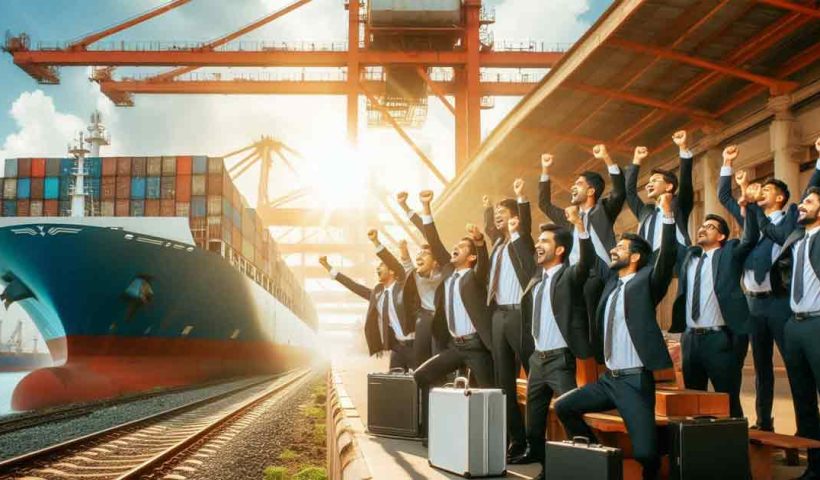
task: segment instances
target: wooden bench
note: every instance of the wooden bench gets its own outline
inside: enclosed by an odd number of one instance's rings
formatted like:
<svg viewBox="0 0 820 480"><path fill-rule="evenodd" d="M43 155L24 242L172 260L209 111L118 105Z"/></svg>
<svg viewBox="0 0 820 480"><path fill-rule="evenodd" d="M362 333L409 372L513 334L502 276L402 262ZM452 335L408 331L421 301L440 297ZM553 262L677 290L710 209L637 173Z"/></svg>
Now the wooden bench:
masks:
<svg viewBox="0 0 820 480"><path fill-rule="evenodd" d="M787 465L798 465L798 451L812 448L820 448L820 441L794 436L758 430L749 430L750 454L750 461L753 478L767 479L772 477L772 460L775 450L782 450L786 452Z"/></svg>

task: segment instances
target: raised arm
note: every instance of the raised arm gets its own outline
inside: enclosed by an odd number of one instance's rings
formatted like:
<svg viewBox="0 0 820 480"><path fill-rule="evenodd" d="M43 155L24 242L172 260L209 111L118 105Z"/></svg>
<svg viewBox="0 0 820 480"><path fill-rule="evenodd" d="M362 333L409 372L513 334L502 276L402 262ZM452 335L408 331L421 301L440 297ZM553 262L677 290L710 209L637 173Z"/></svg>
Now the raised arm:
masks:
<svg viewBox="0 0 820 480"><path fill-rule="evenodd" d="M673 141L679 148L680 163L678 196L678 205L681 213L684 217L684 224L686 224L692 211L694 205L693 170L693 153L688 149L687 142L687 132L682 130L677 132L673 136Z"/></svg>
<svg viewBox="0 0 820 480"><path fill-rule="evenodd" d="M368 238L373 244L376 249L377 256L382 260L389 270L393 271L396 277L396 281L401 282L405 280L406 274L404 267L386 247L383 246L379 240L377 230L373 229L368 231Z"/></svg>
<svg viewBox="0 0 820 480"><path fill-rule="evenodd" d="M467 228L469 236L472 238L476 247L477 261L473 268L476 276L483 284L486 287L489 280L489 258L486 244L485 237L481 232L478 227L472 224L468 224Z"/></svg>
<svg viewBox="0 0 820 480"><path fill-rule="evenodd" d="M741 265L757 244L760 238L760 233L758 220L759 216L757 212L761 208L753 202L746 204L747 213L744 218L743 229L738 247L734 251L734 261Z"/></svg>
<svg viewBox="0 0 820 480"><path fill-rule="evenodd" d="M408 193L403 191L402 192L398 192L396 196L397 202L407 216L410 222L416 227L419 232L424 233L423 224L421 217L407 205Z"/></svg>
<svg viewBox="0 0 820 480"><path fill-rule="evenodd" d="M539 192L538 205L540 210L554 223L565 227L569 226L564 216L563 210L552 203L551 198L551 183L549 173L551 167L554 161L554 157L550 154L546 153L541 155L541 167L542 171L539 184Z"/></svg>
<svg viewBox="0 0 820 480"><path fill-rule="evenodd" d="M605 146L601 145L596 145L593 149L593 156L605 162L612 184L612 189L609 195L601 198L601 202L606 213L611 222L614 222L620 213L626 198L626 192L624 176L617 164L614 162L608 153ZM646 147L637 147L641 149ZM598 192L602 195L604 192Z"/></svg>
<svg viewBox="0 0 820 480"><path fill-rule="evenodd" d="M372 293L371 289L356 282L345 275L337 271L329 264L326 256L321 256L319 259L319 263L329 272L332 278L344 286L350 291L367 301L369 301Z"/></svg>
<svg viewBox="0 0 820 480"><path fill-rule="evenodd" d="M513 187L517 200L519 215L520 231L526 233L531 240L532 224L532 217L530 203L524 192L524 187L525 183L523 179L519 178L514 181Z"/></svg>
<svg viewBox="0 0 820 480"><path fill-rule="evenodd" d="M511 237L511 241L514 253L518 258L523 268L527 278L531 278L535 274L537 267L535 260L535 248L531 236L526 232L522 232L520 219L513 217L508 222Z"/></svg>
<svg viewBox="0 0 820 480"><path fill-rule="evenodd" d="M637 184L640 171L640 160L633 158L632 164L627 167L624 174L625 178L626 202L633 214L640 222L640 215L645 206L645 204L638 195L638 189Z"/></svg>
<svg viewBox="0 0 820 480"><path fill-rule="evenodd" d="M666 193L659 196L659 201L663 214L663 224L661 240L661 246L651 273L650 282L651 293L653 300L656 305L662 300L666 293L674 273L677 256L677 247L675 218L672 209L672 198L671 194Z"/></svg>
<svg viewBox="0 0 820 480"><path fill-rule="evenodd" d="M580 257L578 263L569 267L569 271L573 284L577 287L582 287L588 278L590 269L594 266L597 257L590 237L584 226L583 222L580 217L578 207L572 206L567 208L565 213L568 220L578 232L580 251ZM565 253L565 258L569 257Z"/></svg>
<svg viewBox="0 0 820 480"><path fill-rule="evenodd" d="M422 231L427 242L430 246L432 254L441 267L448 264L450 260L450 255L447 249L441 240L433 219L431 209L431 203L433 199L433 192L429 190L420 192L419 197L423 207L423 218L422 216L423 226Z"/></svg>
<svg viewBox="0 0 820 480"><path fill-rule="evenodd" d="M741 207L733 197L732 192L733 162L738 154L738 150L736 146L729 146L724 149L723 154L723 163L718 184L718 198L721 204L736 220L739 224L743 222ZM743 184L746 180L746 172L739 172L735 177L743 190Z"/></svg>

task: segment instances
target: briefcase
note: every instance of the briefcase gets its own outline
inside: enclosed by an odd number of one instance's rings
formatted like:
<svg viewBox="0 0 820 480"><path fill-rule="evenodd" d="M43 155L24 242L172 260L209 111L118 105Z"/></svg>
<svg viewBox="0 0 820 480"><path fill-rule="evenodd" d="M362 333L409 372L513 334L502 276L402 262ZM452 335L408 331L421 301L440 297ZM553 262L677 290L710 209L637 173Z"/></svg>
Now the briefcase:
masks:
<svg viewBox="0 0 820 480"><path fill-rule="evenodd" d="M669 420L670 480L745 480L750 479L748 449L748 427L747 420L738 418L689 417Z"/></svg>
<svg viewBox="0 0 820 480"><path fill-rule="evenodd" d="M623 476L623 458L621 449L594 444L590 444L586 437L574 437L573 440L555 441L547 441L545 447L544 476L546 480L621 480Z"/></svg>
<svg viewBox="0 0 820 480"><path fill-rule="evenodd" d="M418 438L421 430L420 419L420 391L411 373L406 373L401 369L396 369L386 373L374 373L368 374L368 403L367 426L370 433L378 435L408 438Z"/></svg>
<svg viewBox="0 0 820 480"><path fill-rule="evenodd" d="M428 425L428 458L431 466L468 478L506 475L506 399L502 389L470 389L466 378L458 377L452 387L435 388L430 391Z"/></svg>

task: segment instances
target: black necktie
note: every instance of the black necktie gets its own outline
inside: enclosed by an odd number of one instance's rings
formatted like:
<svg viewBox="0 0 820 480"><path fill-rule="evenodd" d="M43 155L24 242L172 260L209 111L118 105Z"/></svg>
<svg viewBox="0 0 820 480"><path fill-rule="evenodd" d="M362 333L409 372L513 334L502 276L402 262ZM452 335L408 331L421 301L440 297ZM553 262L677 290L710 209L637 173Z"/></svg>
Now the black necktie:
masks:
<svg viewBox="0 0 820 480"><path fill-rule="evenodd" d="M533 333L536 339L539 341L541 324L541 313L543 301L543 295L544 289L548 281L549 276L545 273L542 280L536 288L535 295L535 299L533 311Z"/></svg>
<svg viewBox="0 0 820 480"><path fill-rule="evenodd" d="M383 348L386 349L388 348L388 340L389 336L388 332L389 326L389 290L384 290L383 295L382 307L381 312L382 322L382 332Z"/></svg>
<svg viewBox="0 0 820 480"><path fill-rule="evenodd" d="M772 265L772 251L774 246L772 242L764 238L760 243L762 246L768 246L768 248L761 248L755 251L751 257L751 264L755 281L759 284L762 284Z"/></svg>
<svg viewBox="0 0 820 480"><path fill-rule="evenodd" d="M809 235L805 235L801 242L801 243L797 250L797 256L794 267L795 274L792 291L794 303L798 303L802 300L804 293L804 281L805 257L806 249L810 239Z"/></svg>
<svg viewBox="0 0 820 480"><path fill-rule="evenodd" d="M458 282L459 274L454 272L449 288L449 299L447 307L448 321L448 325L451 332L456 333L455 324L454 299L455 287Z"/></svg>
<svg viewBox="0 0 820 480"><path fill-rule="evenodd" d="M705 253L701 252L700 258L696 267L692 296L691 315L692 320L696 323L699 320L700 314L701 275L704 262L707 256Z"/></svg>
<svg viewBox="0 0 820 480"><path fill-rule="evenodd" d="M645 237L645 239L649 242L654 250L654 243L656 222L658 214L656 208L652 213L651 219L649 219L648 226Z"/></svg>
<svg viewBox="0 0 820 480"><path fill-rule="evenodd" d="M489 300L493 299L498 288L501 265L503 258L503 253L507 246L507 242L503 242L497 249L497 253L495 257L495 264L493 267L493 275L491 287L489 294Z"/></svg>
<svg viewBox="0 0 820 480"><path fill-rule="evenodd" d="M610 298L610 308L607 317L607 321L605 334L604 351L605 360L609 360L612 354L613 342L613 331L617 305L618 297L623 286L623 282L619 281L617 286Z"/></svg>

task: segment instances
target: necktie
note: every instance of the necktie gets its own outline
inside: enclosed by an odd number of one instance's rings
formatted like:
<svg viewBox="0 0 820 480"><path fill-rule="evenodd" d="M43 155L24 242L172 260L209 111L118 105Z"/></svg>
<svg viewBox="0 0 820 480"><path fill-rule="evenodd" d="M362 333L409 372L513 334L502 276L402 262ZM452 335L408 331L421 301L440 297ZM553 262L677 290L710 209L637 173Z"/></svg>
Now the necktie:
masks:
<svg viewBox="0 0 820 480"><path fill-rule="evenodd" d="M760 241L760 245L768 248L760 248L755 250L751 258L751 263L755 281L759 284L763 283L767 274L771 267L772 263L772 252L774 247L772 242L765 238Z"/></svg>
<svg viewBox="0 0 820 480"><path fill-rule="evenodd" d="M533 310L533 334L536 340L540 340L541 317L541 313L543 301L543 292L548 281L548 275L544 273L543 279L536 288L534 305Z"/></svg>
<svg viewBox="0 0 820 480"><path fill-rule="evenodd" d="M582 221L582 225L583 224L586 231L588 231L588 225L586 220L587 214L587 212L581 211L579 209L579 217Z"/></svg>
<svg viewBox="0 0 820 480"><path fill-rule="evenodd" d="M700 258L696 267L693 290L691 310L691 317L694 322L698 322L700 315L700 304L701 282L701 277L703 265L707 255L702 252Z"/></svg>
<svg viewBox="0 0 820 480"><path fill-rule="evenodd" d="M503 258L503 253L507 246L507 242L503 242L497 249L497 253L495 257L495 264L493 267L493 275L491 287L489 294L489 298L490 300L494 297L498 287L501 265Z"/></svg>
<svg viewBox="0 0 820 480"><path fill-rule="evenodd" d="M654 245L656 222L658 214L656 208L652 213L651 219L649 219L648 223L648 227L644 237L650 244L654 251L655 245Z"/></svg>
<svg viewBox="0 0 820 480"><path fill-rule="evenodd" d="M794 267L794 273L795 271L792 293L794 302L798 303L802 300L804 293L804 285L803 281L804 277L806 247L809 242L809 237L805 234L797 251L797 256Z"/></svg>
<svg viewBox="0 0 820 480"><path fill-rule="evenodd" d="M607 321L605 334L604 351L605 360L609 360L612 354L613 342L613 333L615 314L616 316L617 303L623 284L620 280L616 288L611 295L610 308L607 317Z"/></svg>
<svg viewBox="0 0 820 480"><path fill-rule="evenodd" d="M389 334L388 336L389 322L389 290L385 290L383 293L383 297L381 313L381 319L383 348L386 349L388 348L388 342Z"/></svg>
<svg viewBox="0 0 820 480"><path fill-rule="evenodd" d="M454 335L456 331L455 324L454 301L455 286L458 284L459 273L454 273L451 281L449 286L447 311L447 315L448 325L450 330Z"/></svg>

